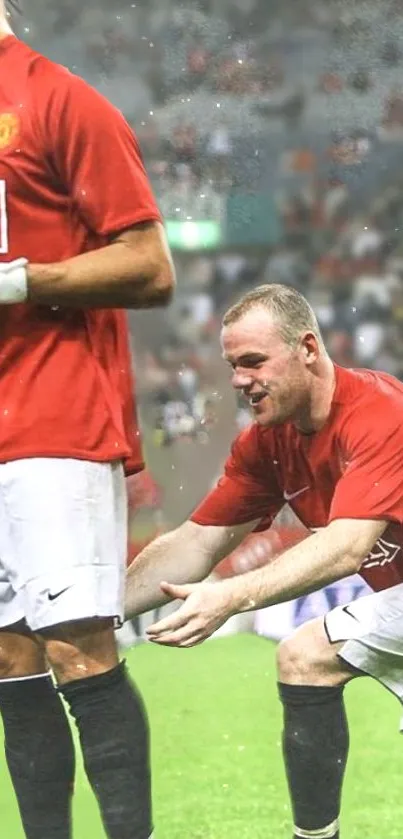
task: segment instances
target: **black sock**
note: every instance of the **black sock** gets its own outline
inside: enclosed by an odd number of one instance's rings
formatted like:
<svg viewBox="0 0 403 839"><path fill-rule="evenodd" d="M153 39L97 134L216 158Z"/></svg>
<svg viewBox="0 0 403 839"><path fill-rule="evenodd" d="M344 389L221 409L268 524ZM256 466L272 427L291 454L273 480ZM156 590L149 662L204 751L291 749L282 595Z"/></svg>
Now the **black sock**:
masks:
<svg viewBox="0 0 403 839"><path fill-rule="evenodd" d="M86 772L91 785L98 799L105 829L109 839L149 839L152 832L150 767L149 760L149 737L147 716L140 696L127 675L125 663L123 662L112 670L103 674L71 682L60 688L69 705L78 727Z"/></svg>
<svg viewBox="0 0 403 839"><path fill-rule="evenodd" d="M296 837L298 837L298 827L303 837L308 831L323 831L323 839L339 837L338 826L343 778L347 760L349 743L348 728L343 699L343 687L294 686L279 683L279 692L284 708L283 751L292 805ZM316 833L317 839L322 839L322 833Z"/></svg>
<svg viewBox="0 0 403 839"><path fill-rule="evenodd" d="M22 821L27 839L71 839L71 801L73 789L75 765L74 749L70 726L61 700L49 675L0 682L0 709L4 725L6 758L19 806Z"/></svg>

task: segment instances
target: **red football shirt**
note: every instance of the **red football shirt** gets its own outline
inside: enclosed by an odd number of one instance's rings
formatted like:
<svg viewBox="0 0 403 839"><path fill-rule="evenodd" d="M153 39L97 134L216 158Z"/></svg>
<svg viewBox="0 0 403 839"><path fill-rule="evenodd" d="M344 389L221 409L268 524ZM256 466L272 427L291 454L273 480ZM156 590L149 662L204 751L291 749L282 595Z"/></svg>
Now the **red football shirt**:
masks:
<svg viewBox="0 0 403 839"><path fill-rule="evenodd" d="M192 520L203 525L231 525L261 519L256 531L267 529L285 503L289 503L301 522L312 531L324 527L331 521L340 518L384 519L391 522L362 565L361 575L373 589L379 590L403 581L403 384L389 375L365 370L355 370L336 367L336 387L329 417L325 425L319 432L309 435L301 434L291 422L268 429L253 423L237 437L225 467L225 474L192 515Z"/></svg>
<svg viewBox="0 0 403 839"><path fill-rule="evenodd" d="M106 245L110 236L142 221L161 219L145 172L136 139L121 114L86 83L10 36L0 42L0 260L9 261L22 256L35 263L55 262ZM96 310L26 304L0 307L0 462L25 457L69 457L101 461L124 459L127 472L142 469L142 455L135 410L127 323L124 311L108 309Z"/></svg>

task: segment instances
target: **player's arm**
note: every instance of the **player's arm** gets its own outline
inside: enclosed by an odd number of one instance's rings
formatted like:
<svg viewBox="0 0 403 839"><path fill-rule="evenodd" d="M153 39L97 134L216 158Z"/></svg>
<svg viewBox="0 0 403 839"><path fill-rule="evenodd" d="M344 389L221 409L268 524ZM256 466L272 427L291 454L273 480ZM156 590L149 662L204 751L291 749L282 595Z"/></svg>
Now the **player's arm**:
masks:
<svg viewBox="0 0 403 839"><path fill-rule="evenodd" d="M328 526L282 554L266 567L217 583L204 583L193 585L173 585L164 580L162 587L165 593L185 601L178 611L148 629L150 640L164 645L189 647L202 642L221 626L228 618L234 614L280 603L310 593L357 571L373 545L385 529L387 521L341 519L331 522Z"/></svg>
<svg viewBox="0 0 403 839"><path fill-rule="evenodd" d="M147 610L169 600L171 595L161 589L161 581L190 583L206 578L218 562L234 550L252 529L262 526L267 528L283 504L283 499L276 485L275 476L271 476L269 465L263 471L260 464L258 446L259 430L254 425L240 433L234 442L222 476L215 487L201 502L188 521L178 528L156 539L139 554L128 570L126 602L126 612L128 616Z"/></svg>
<svg viewBox="0 0 403 839"><path fill-rule="evenodd" d="M120 112L103 97L83 81L60 68L58 75L48 74L45 66L39 62L34 90L37 126L50 176L66 199L66 212L87 230L89 243L94 241L93 250L55 263L20 265L19 261L0 267L0 303L17 302L26 298L38 304L111 308L142 308L168 304L175 284L174 268L161 218L145 169L136 136ZM51 236L51 231L43 229L43 237Z"/></svg>
<svg viewBox="0 0 403 839"><path fill-rule="evenodd" d="M232 602L230 611L235 613L264 607L287 601L310 593L345 577L358 572L364 560L377 540L383 533L388 523L384 521L348 519L338 519L279 556L269 565L228 581L228 587L231 591Z"/></svg>
<svg viewBox="0 0 403 839"><path fill-rule="evenodd" d="M128 568L126 581L125 614L127 619L160 606L169 601L171 597L161 589L161 581L166 580L170 582L193 583L205 579L221 559L237 547L258 522L252 521L242 525L222 526L204 526L189 520L176 529L160 536L144 548Z"/></svg>
<svg viewBox="0 0 403 839"><path fill-rule="evenodd" d="M169 304L175 284L175 273L163 225L157 221L148 221L131 227L111 239L111 243L103 248L91 251L58 263L37 265L33 264L27 266L28 297L32 302L54 305L124 308L147 308Z"/></svg>

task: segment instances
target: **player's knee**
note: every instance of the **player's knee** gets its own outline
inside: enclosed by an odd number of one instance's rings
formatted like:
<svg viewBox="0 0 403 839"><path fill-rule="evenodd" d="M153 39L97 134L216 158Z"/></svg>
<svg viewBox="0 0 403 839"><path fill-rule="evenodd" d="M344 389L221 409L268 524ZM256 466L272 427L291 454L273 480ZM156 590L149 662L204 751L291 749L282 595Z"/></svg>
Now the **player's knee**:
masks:
<svg viewBox="0 0 403 839"><path fill-rule="evenodd" d="M298 683L305 682L306 676L311 669L311 663L307 661L307 651L303 648L295 634L281 641L277 649L276 661L278 681L285 683Z"/></svg>
<svg viewBox="0 0 403 839"><path fill-rule="evenodd" d="M46 672L47 667L43 649L33 636L28 633L13 631L6 631L0 632L0 679L15 678L19 678L38 674Z"/></svg>
<svg viewBox="0 0 403 839"><path fill-rule="evenodd" d="M48 660L58 682L62 684L71 681L101 674L115 667L118 662L117 648L112 620L90 619L92 620L79 621L51 628L44 633L44 638Z"/></svg>
<svg viewBox="0 0 403 839"><path fill-rule="evenodd" d="M337 683L337 658L325 636L321 626L315 621L298 629L289 637L280 643L277 650L277 666L278 680L283 683L294 684L319 685L329 685Z"/></svg>

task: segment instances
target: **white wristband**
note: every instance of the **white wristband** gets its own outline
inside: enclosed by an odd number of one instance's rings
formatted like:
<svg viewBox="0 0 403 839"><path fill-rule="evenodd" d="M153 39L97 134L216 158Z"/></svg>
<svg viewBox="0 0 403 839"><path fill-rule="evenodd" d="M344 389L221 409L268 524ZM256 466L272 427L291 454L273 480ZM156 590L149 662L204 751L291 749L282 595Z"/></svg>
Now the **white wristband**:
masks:
<svg viewBox="0 0 403 839"><path fill-rule="evenodd" d="M0 263L0 304L11 304L20 303L26 301L28 296L28 286L26 266L28 265L28 260L24 258L20 258L9 263Z"/></svg>

